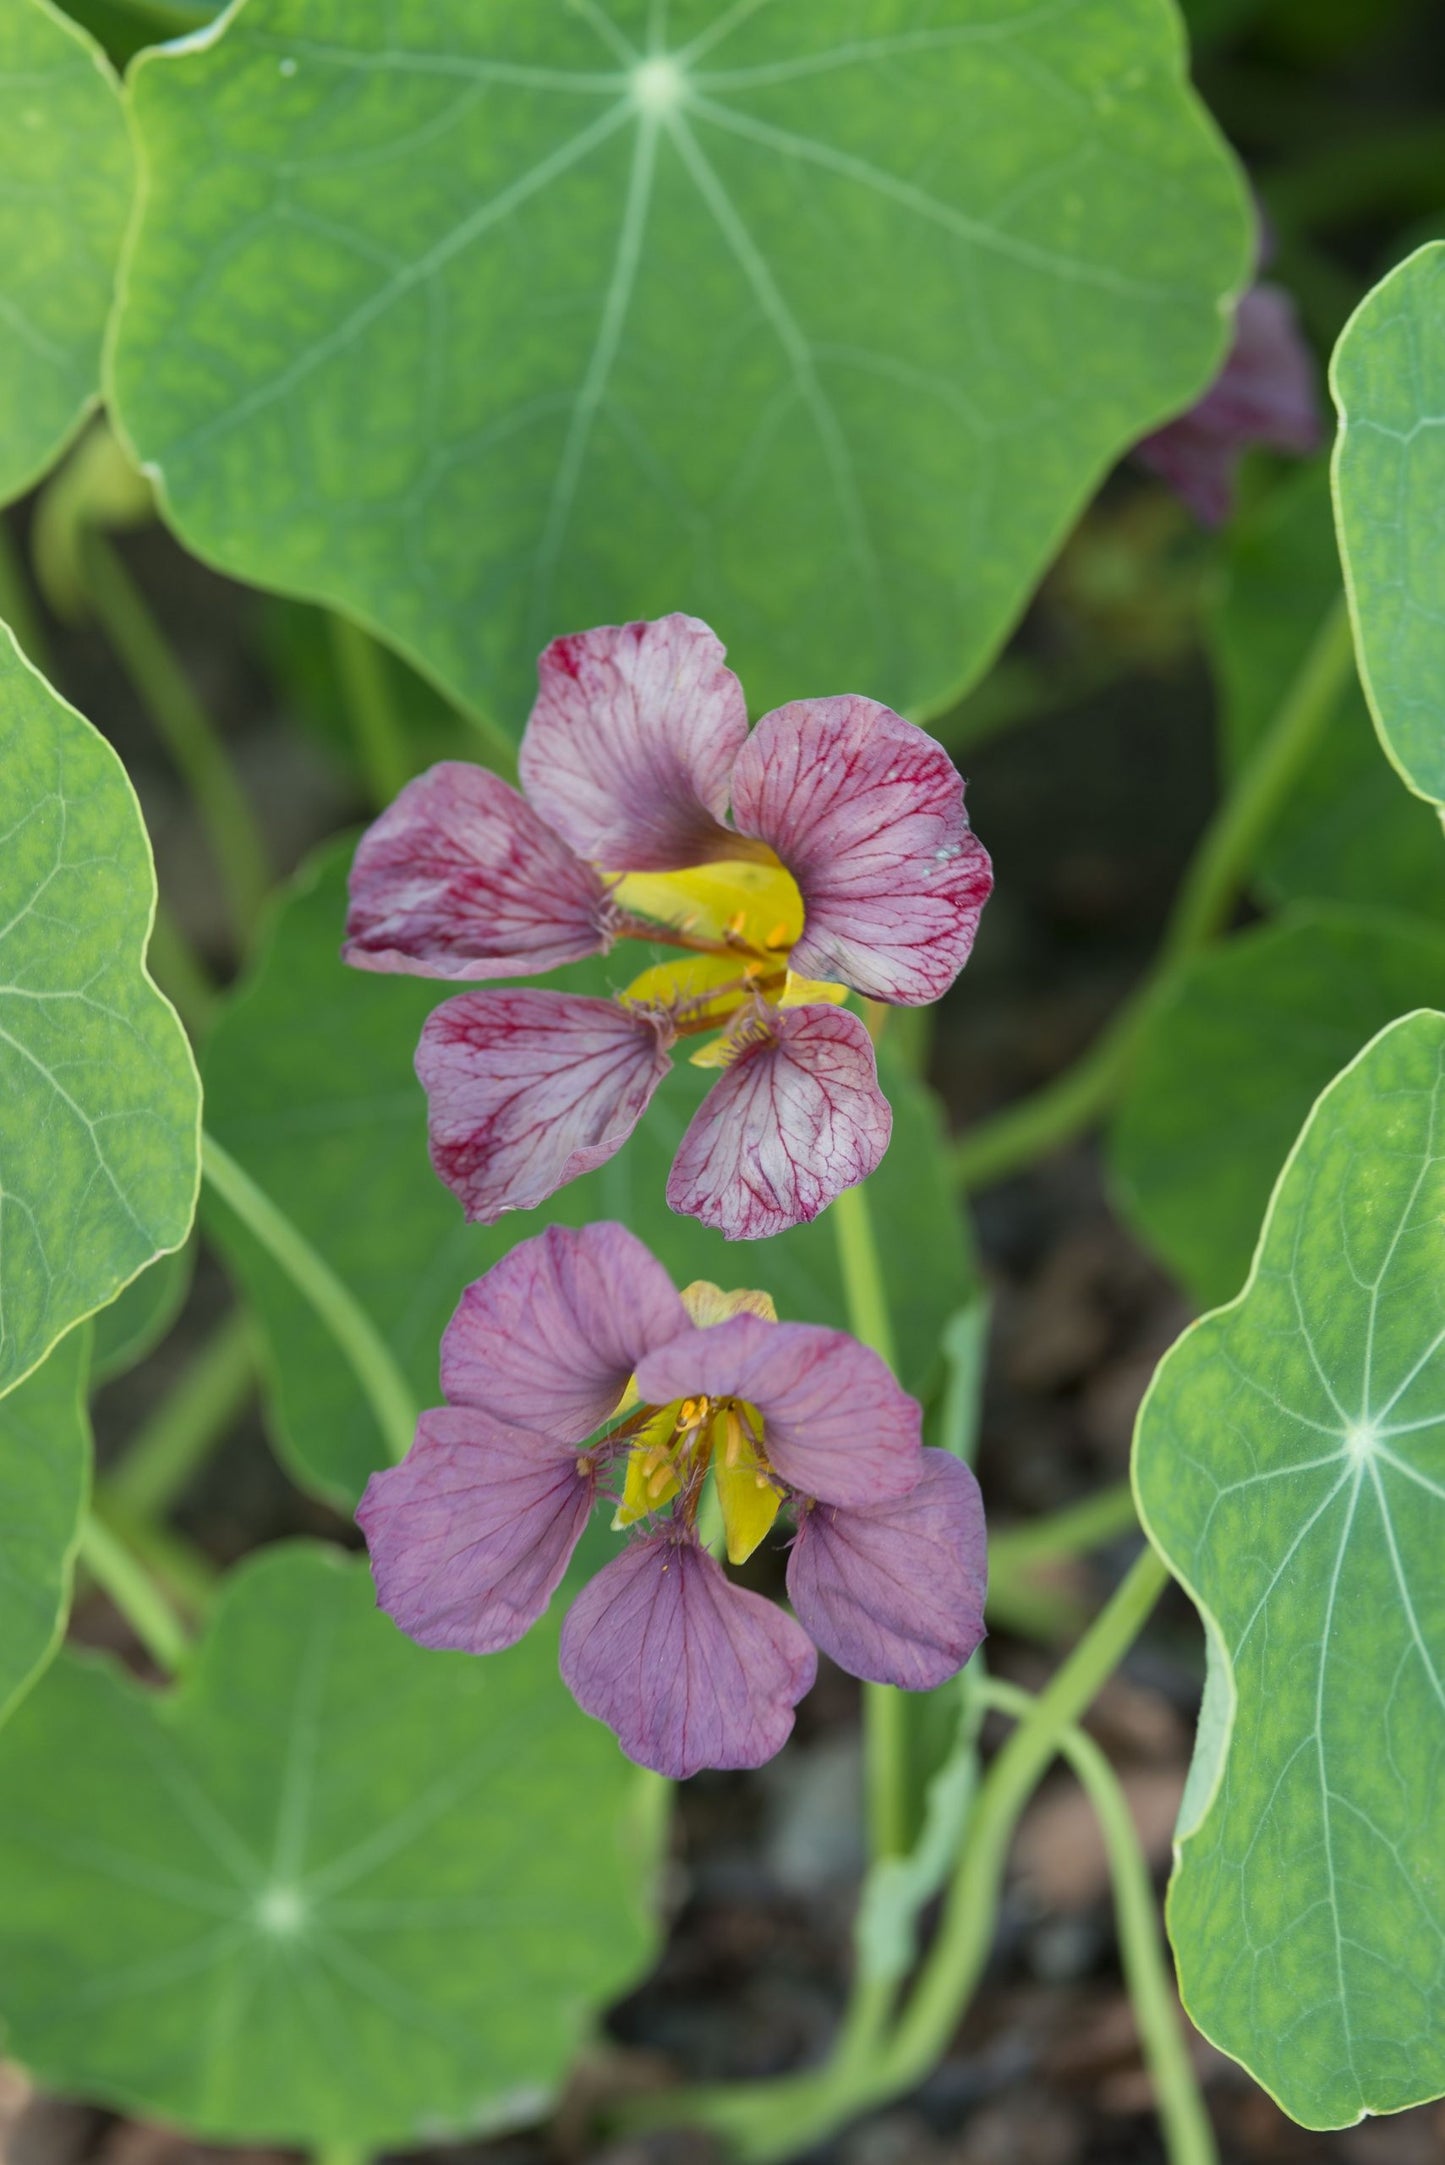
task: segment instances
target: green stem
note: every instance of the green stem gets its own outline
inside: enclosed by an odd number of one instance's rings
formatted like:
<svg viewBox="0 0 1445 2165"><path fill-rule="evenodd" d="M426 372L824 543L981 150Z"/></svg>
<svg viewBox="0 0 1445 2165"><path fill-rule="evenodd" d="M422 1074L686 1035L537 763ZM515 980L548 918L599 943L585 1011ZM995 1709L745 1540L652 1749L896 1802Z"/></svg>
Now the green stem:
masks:
<svg viewBox="0 0 1445 2165"><path fill-rule="evenodd" d="M244 945L254 925L271 882L266 853L252 810L210 720L117 553L96 529L87 529L81 544L87 596L199 809L226 888L234 924Z"/></svg>
<svg viewBox="0 0 1445 2165"><path fill-rule="evenodd" d="M121 1462L105 1483L106 1496L124 1512L151 1519L163 1517L212 1448L232 1426L251 1395L256 1379L256 1338L248 1315L239 1311L226 1319L188 1366L180 1380L150 1420L134 1435Z"/></svg>
<svg viewBox="0 0 1445 2165"><path fill-rule="evenodd" d="M165 904L158 899L146 962L152 979L172 1003L193 1040L206 1036L218 1008L215 989Z"/></svg>
<svg viewBox="0 0 1445 2165"><path fill-rule="evenodd" d="M172 1675L181 1667L188 1653L187 1633L162 1595L122 1541L95 1513L91 1513L82 1530L79 1559L122 1614L159 1668Z"/></svg>
<svg viewBox="0 0 1445 2165"><path fill-rule="evenodd" d="M102 1487L95 1496L94 1511L102 1523L140 1562L168 1596L186 1613L199 1619L209 1611L221 1574L211 1558L175 1529L137 1516L116 1503Z"/></svg>
<svg viewBox="0 0 1445 2165"><path fill-rule="evenodd" d="M1205 833L1186 872L1159 951L1148 977L1076 1065L1048 1086L973 1129L957 1144L953 1160L958 1178L967 1189L987 1185L1072 1140L1106 1110L1126 1080L1141 1034L1177 965L1206 944L1225 925L1258 852L1345 690L1353 664L1353 644L1343 596L1330 610L1269 725Z"/></svg>
<svg viewBox="0 0 1445 2165"><path fill-rule="evenodd" d="M208 1132L202 1138L202 1167L204 1178L278 1264L329 1331L348 1362L380 1428L389 1454L399 1463L410 1447L418 1414L409 1386L393 1354L351 1291L296 1227Z"/></svg>
<svg viewBox="0 0 1445 2165"><path fill-rule="evenodd" d="M386 656L377 642L352 620L333 610L328 619L334 659L352 726L363 776L375 810L389 805L410 778L413 770L392 697Z"/></svg>
<svg viewBox="0 0 1445 2165"><path fill-rule="evenodd" d="M861 2052L847 2048L845 2031L828 2063L815 2072L765 2083L692 2091L638 2104L628 2116L634 2123L705 2124L731 2140L742 2156L761 2165L805 2151L846 2120L915 2087L941 2058L978 1983L991 1946L1009 1847L1018 1819L1059 1747L1142 1629L1168 1578L1154 1550L1146 1548L1092 1625L993 1760L978 1790L935 1940L901 2015L881 2047L870 2038Z"/></svg>
<svg viewBox="0 0 1445 2165"><path fill-rule="evenodd" d="M1170 2165L1217 2165L1218 2156L1209 2119L1179 2021L1173 1980L1161 1944L1157 1906L1148 1866L1122 1785L1104 1754L1086 1734L1072 1726L1060 1735L1059 1746L1089 1796L1104 1839L1113 1884L1120 1951L1129 1995L1137 2019L1145 2062L1151 2075ZM980 1700L1020 1720L1029 1719L1036 1703L1033 1695L998 1680L983 1679L978 1686Z"/></svg>
<svg viewBox="0 0 1445 2165"><path fill-rule="evenodd" d="M909 1814L906 1787L907 1765L906 1704L900 1691L888 1685L866 1684L863 1691L865 1784L871 1853L875 1860L905 1854L908 1844ZM891 1368L896 1364L892 1320L865 1184L846 1189L832 1205L832 1221L848 1316L853 1335L879 1355Z"/></svg>
<svg viewBox="0 0 1445 2165"><path fill-rule="evenodd" d="M990 1571L995 1570L1001 1557L1007 1569L1015 1569L1062 1556L1076 1556L1137 1527L1137 1514L1130 1483L1123 1481L1055 1513L991 1534L989 1546Z"/></svg>

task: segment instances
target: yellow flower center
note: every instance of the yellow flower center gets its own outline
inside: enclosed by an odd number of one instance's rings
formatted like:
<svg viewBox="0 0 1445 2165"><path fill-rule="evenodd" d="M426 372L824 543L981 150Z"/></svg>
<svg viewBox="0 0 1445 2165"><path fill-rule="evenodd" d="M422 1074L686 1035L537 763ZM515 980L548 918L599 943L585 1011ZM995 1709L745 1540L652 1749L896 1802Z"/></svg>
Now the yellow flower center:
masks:
<svg viewBox="0 0 1445 2165"><path fill-rule="evenodd" d="M773 1525L784 1497L765 1456L762 1413L750 1402L734 1397L711 1398L701 1393L655 1409L638 1407L634 1417L639 1423L629 1453L622 1497L612 1523L617 1531L634 1524L682 1496L688 1521L695 1519L706 1481L711 1477L721 1514L729 1562L740 1565L753 1553ZM699 1281L683 1290L681 1297L693 1322L704 1329L746 1312L772 1323L778 1319L770 1294L748 1290L725 1293L711 1282ZM637 1405L635 1386L629 1384L619 1411Z"/></svg>
<svg viewBox="0 0 1445 2165"><path fill-rule="evenodd" d="M797 977L787 959L803 930L804 906L797 884L781 864L728 859L669 873L630 873L616 883L612 898L628 916L656 925L666 935L697 943L699 952L644 970L621 996L633 1004L666 1009L683 1035L723 1028L740 1011L761 1001L780 1008L821 1001L837 1003L847 998L845 987ZM740 1047L725 1037L692 1054L694 1065L726 1065Z"/></svg>

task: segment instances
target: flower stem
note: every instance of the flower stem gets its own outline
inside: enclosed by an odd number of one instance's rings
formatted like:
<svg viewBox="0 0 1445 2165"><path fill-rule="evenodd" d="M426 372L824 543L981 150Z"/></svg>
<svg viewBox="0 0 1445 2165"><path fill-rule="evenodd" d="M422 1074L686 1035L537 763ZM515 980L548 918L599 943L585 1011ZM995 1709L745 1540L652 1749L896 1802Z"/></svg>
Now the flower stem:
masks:
<svg viewBox="0 0 1445 2165"><path fill-rule="evenodd" d="M218 735L141 594L109 542L95 528L87 528L81 543L87 596L201 813L228 897L233 923L243 946L254 927L271 879L266 853L254 815Z"/></svg>
<svg viewBox="0 0 1445 2165"><path fill-rule="evenodd" d="M0 516L0 618L10 630L22 652L36 670L53 682L54 672L48 644L11 524Z"/></svg>
<svg viewBox="0 0 1445 2165"><path fill-rule="evenodd" d="M374 808L379 811L389 804L411 778L413 767L393 699L386 656L376 641L351 619L333 610L328 618L333 653L365 783Z"/></svg>
<svg viewBox="0 0 1445 2165"><path fill-rule="evenodd" d="M159 1668L172 1675L183 1665L188 1649L187 1633L159 1590L117 1535L93 1511L84 1522L79 1552L81 1562L124 1617Z"/></svg>
<svg viewBox="0 0 1445 2165"><path fill-rule="evenodd" d="M991 1534L989 1550L990 1572L997 1570L1001 1558L1007 1570L1015 1570L1057 1557L1081 1554L1137 1527L1137 1513L1130 1484L1125 1480L1060 1511Z"/></svg>
<svg viewBox="0 0 1445 2165"><path fill-rule="evenodd" d="M106 1496L123 1513L151 1519L162 1517L216 1442L230 1429L252 1393L256 1375L255 1333L249 1316L240 1310L227 1318L216 1330L149 1421L135 1434L118 1466L104 1484Z"/></svg>
<svg viewBox="0 0 1445 2165"><path fill-rule="evenodd" d="M901 1693L889 1684L865 1684L863 1692L865 1786L871 1855L875 1860L903 1855L908 1848L907 1745L907 1709ZM894 1368L895 1352L891 1313L865 1183L844 1190L832 1206L832 1220L848 1315L854 1336Z"/></svg>
<svg viewBox="0 0 1445 2165"><path fill-rule="evenodd" d="M1104 1754L1087 1734L1072 1726L1060 1735L1059 1745L1089 1797L1103 1835L1113 1884L1120 1951L1128 1990L1137 2020L1144 2057L1153 2082L1169 2165L1217 2165L1217 2149L1190 2055L1181 2030L1173 1981L1161 1944L1158 1913L1148 1866L1122 1785ZM1037 1702L1032 1695L995 1679L982 1679L977 1687L981 1701L1021 1720L1029 1718Z"/></svg>
<svg viewBox="0 0 1445 2165"><path fill-rule="evenodd" d="M1343 695L1354 663L1352 636L1342 596L1331 607L1266 730L1206 830L1178 892L1160 949L1148 976L1078 1062L1055 1081L967 1132L954 1149L955 1172L964 1188L981 1188L1071 1141L1108 1108L1124 1085L1144 1027L1161 993L1180 963L1208 943L1225 925L1260 848Z"/></svg>
<svg viewBox="0 0 1445 2165"><path fill-rule="evenodd" d="M943 2055L981 1976L992 1942L1008 1851L1018 1819L1062 1742L1137 1637L1167 1581L1166 1568L1148 1547L994 1759L978 1790L934 1943L896 2025L881 2041L863 2025L846 2025L824 2067L803 2075L750 2085L728 2085L638 2102L628 2114L633 2124L700 2124L715 2129L733 2144L741 2157L765 2165L811 2148L842 2122L916 2086Z"/></svg>
<svg viewBox="0 0 1445 2165"><path fill-rule="evenodd" d="M391 1458L400 1462L410 1447L418 1415L410 1388L392 1352L352 1292L292 1222L208 1132L202 1138L202 1167L204 1178L278 1264L324 1324L348 1362L380 1428Z"/></svg>

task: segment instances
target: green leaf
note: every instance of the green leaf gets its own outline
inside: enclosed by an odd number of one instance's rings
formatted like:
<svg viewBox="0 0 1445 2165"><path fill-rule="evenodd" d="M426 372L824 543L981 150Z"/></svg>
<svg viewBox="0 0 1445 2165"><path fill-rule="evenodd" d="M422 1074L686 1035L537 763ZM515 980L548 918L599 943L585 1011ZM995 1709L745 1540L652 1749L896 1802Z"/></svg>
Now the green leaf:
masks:
<svg viewBox="0 0 1445 2165"><path fill-rule="evenodd" d="M101 349L133 187L133 153L115 79L93 40L48 0L10 0L0 11L0 504L22 493L46 470L99 397Z"/></svg>
<svg viewBox="0 0 1445 2165"><path fill-rule="evenodd" d="M198 1181L199 1083L187 1041L172 1008L151 983L143 964L156 894L150 850L136 799L117 756L87 722L53 693L0 626L0 1079L0 1392L36 1366L71 1325L111 1300L147 1264L184 1241L193 1219Z"/></svg>
<svg viewBox="0 0 1445 2165"><path fill-rule="evenodd" d="M178 2123L216 2140L365 2146L430 2144L545 2109L594 2010L628 1984L652 1951L648 1906L659 1794L573 1706L556 1673L555 1632L541 1625L517 1648L485 1659L419 1650L377 1612L365 1562L318 1546L266 1550L231 1576L183 1684L165 1696L146 1691L107 1659L65 1656L0 1738L0 1954L10 2048L45 2085Z"/></svg>
<svg viewBox="0 0 1445 2165"><path fill-rule="evenodd" d="M1150 1536L1205 1616L1215 1670L1170 1891L1169 1920L1186 2007L1204 2034L1246 2066L1297 2121L1322 2129L1433 2098L1445 2087L1445 1999L1440 1989L1445 1900L1440 1864L1445 1807L1445 1479L1445 1014L1416 1013L1388 1026L1330 1086L1311 1113L1280 1178L1245 1292L1188 1330L1163 1361L1141 1411L1135 1451L1136 1494Z"/></svg>
<svg viewBox="0 0 1445 2165"><path fill-rule="evenodd" d="M1332 471L1339 541L1364 686L1385 752L1410 790L1437 803L1445 802L1445 731L1441 725L1440 684L1445 672L1445 541L1440 512L1445 479L1445 242L1431 242L1414 253L1369 293L1346 325L1331 360L1330 381L1340 420Z"/></svg>
<svg viewBox="0 0 1445 2165"><path fill-rule="evenodd" d="M1402 1013L1420 1005L1445 1005L1445 930L1387 913L1303 905L1273 925L1238 936L1183 966L1146 1025L1111 1141L1112 1172L1123 1212L1203 1307L1229 1298L1244 1281L1278 1168L1316 1096L1364 1040Z"/></svg>
<svg viewBox="0 0 1445 2165"><path fill-rule="evenodd" d="M63 1634L70 1603L74 1565L90 1483L91 1440L86 1401L88 1332L83 1326L71 1332L30 1377L0 1401L0 1723L48 1665Z"/></svg>
<svg viewBox="0 0 1445 2165"><path fill-rule="evenodd" d="M427 1161L424 1099L411 1066L421 1024L446 989L433 983L352 972L338 962L349 844L318 863L285 904L255 975L226 1011L207 1044L207 1120L218 1138L338 1271L382 1330L423 1404L436 1403L439 1338L465 1284L546 1223L620 1218L653 1248L680 1285L697 1278L769 1288L784 1316L845 1327L848 1315L828 1216L760 1245L733 1244L665 1207L665 1174L687 1121L714 1076L680 1061L619 1158L532 1212L510 1214L493 1227L469 1225ZM890 1073L884 1079L897 1111L892 1147L869 1187L894 1313L903 1381L914 1390L929 1381L943 1324L973 1291L971 1271L933 1101L920 1087ZM208 1218L261 1319L268 1341L278 1442L297 1477L339 1503L351 1503L384 1455L381 1437L341 1355L291 1285L234 1220L217 1206ZM573 986L599 991L629 981L648 951L633 964L621 956L565 974Z"/></svg>
<svg viewBox="0 0 1445 2165"><path fill-rule="evenodd" d="M846 10L674 0L665 25L651 0L582 7L411 8L401 26L386 0L252 0L182 49L143 56L131 78L148 184L115 347L113 387L122 422L190 546L240 576L347 608L467 702L516 732L534 695L536 651L555 632L683 607L716 623L756 705L848 685L915 711L938 709L984 666L1103 471L1128 444L1197 395L1220 359L1229 298L1248 278L1249 228L1238 171L1187 85L1178 19L1157 0L1037 8L1020 0L938 0L924 26L906 0L866 0Z"/></svg>
<svg viewBox="0 0 1445 2165"><path fill-rule="evenodd" d="M1258 886L1274 900L1326 898L1445 916L1445 847L1436 815L1405 792L1381 753L1361 688L1352 680L1311 760L1266 839L1257 864ZM1327 466L1321 461L1276 489L1229 536L1226 585L1208 620L1209 643L1221 697L1224 765L1237 772L1267 728L1340 591L1340 571L1330 507Z"/></svg>
<svg viewBox="0 0 1445 2165"><path fill-rule="evenodd" d="M195 1244L191 1242L157 1259L95 1316L91 1370L94 1383L103 1383L134 1368L163 1340L176 1320L188 1294L195 1267Z"/></svg>

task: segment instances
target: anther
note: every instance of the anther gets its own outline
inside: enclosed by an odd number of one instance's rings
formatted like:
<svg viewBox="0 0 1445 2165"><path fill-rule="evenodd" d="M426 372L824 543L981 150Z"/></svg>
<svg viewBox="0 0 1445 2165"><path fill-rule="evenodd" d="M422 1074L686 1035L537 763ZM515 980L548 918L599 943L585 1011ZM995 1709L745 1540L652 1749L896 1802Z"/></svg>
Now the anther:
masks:
<svg viewBox="0 0 1445 2165"><path fill-rule="evenodd" d="M767 937L764 945L773 950L785 948L791 944L789 926L785 921L781 921L772 928Z"/></svg>

